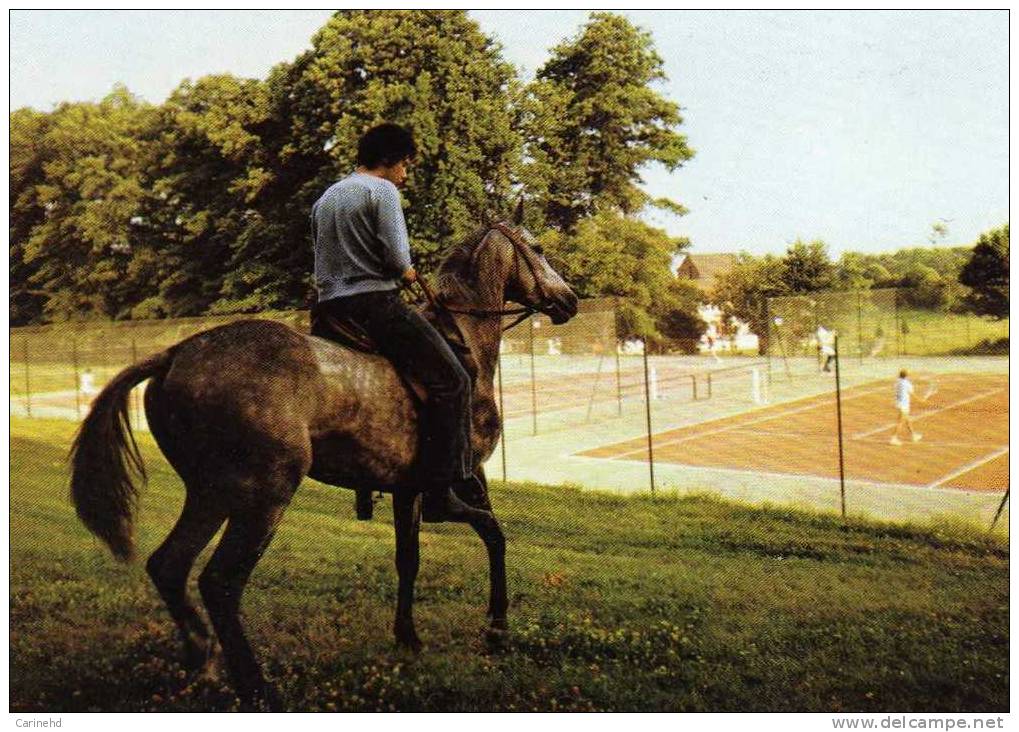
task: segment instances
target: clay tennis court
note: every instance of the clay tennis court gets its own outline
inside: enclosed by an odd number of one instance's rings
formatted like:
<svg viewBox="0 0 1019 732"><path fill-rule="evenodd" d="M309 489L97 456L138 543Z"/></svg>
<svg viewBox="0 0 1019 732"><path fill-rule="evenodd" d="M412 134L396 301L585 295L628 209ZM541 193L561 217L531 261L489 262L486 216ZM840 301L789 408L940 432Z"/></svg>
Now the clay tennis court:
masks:
<svg viewBox="0 0 1019 732"><path fill-rule="evenodd" d="M843 390L842 403L846 479L932 488L1003 492L1008 485L1008 380L1006 375L965 374L912 377L917 389L912 411L915 430L922 434L922 441L895 446L888 443L896 423L893 395L893 380L876 381ZM734 470L747 474L762 473L839 478L836 395L832 392L661 432L653 436L654 462ZM646 461L648 453L646 436L585 451L579 455L613 460ZM925 403L919 398L933 388L934 392Z"/></svg>

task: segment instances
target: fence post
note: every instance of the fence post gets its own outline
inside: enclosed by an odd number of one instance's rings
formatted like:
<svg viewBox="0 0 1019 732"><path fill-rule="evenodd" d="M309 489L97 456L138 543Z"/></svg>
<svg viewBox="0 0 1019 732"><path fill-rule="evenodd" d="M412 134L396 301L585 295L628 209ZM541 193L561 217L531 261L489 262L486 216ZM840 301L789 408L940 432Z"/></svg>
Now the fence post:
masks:
<svg viewBox="0 0 1019 732"><path fill-rule="evenodd" d="M31 390L30 381L29 352L28 339L26 336L23 340L24 379L25 383L25 395L26 413L28 417L32 417L31 406Z"/></svg>
<svg viewBox="0 0 1019 732"><path fill-rule="evenodd" d="M648 360L648 348L646 338L642 338L645 392L646 419L647 431L648 457L650 476L650 485L651 495L654 496L655 492L655 485L652 430L651 405L651 397L650 382Z"/></svg>
<svg viewBox="0 0 1019 732"><path fill-rule="evenodd" d="M499 398L499 412L501 443L501 452L503 483L506 484L507 480L507 470L506 443L507 437L505 427L503 392L503 380L501 350L497 357L498 390Z"/></svg>
<svg viewBox="0 0 1019 732"><path fill-rule="evenodd" d="M529 340L530 362L532 409L532 435L538 435L537 424L537 409L536 388L535 365L534 340L534 333L536 321L533 315L528 319L529 327Z"/></svg>
<svg viewBox="0 0 1019 732"><path fill-rule="evenodd" d="M784 341L780 327L782 321L780 317L775 317L774 322L774 326L777 340L778 340L780 351L783 361L786 378L792 378Z"/></svg>
<svg viewBox="0 0 1019 732"><path fill-rule="evenodd" d="M80 381L79 364L77 344L77 340L75 337L72 341L72 362L74 374L75 394L76 415L79 420L81 418Z"/></svg>
<svg viewBox="0 0 1019 732"><path fill-rule="evenodd" d="M835 371L838 439L839 470L841 505L841 514L845 520L846 514L845 479L844 460L843 430L841 397L839 340L837 334L834 339L835 359Z"/></svg>
<svg viewBox="0 0 1019 732"><path fill-rule="evenodd" d="M600 381L603 365L604 357L604 353L600 353L596 371L595 382L590 395L585 418L585 423L591 422L590 421Z"/></svg>
<svg viewBox="0 0 1019 732"><path fill-rule="evenodd" d="M862 313L862 293L858 291L857 294L857 317L858 339L858 360L861 365L863 362Z"/></svg>
<svg viewBox="0 0 1019 732"><path fill-rule="evenodd" d="M622 401L621 375L620 364L619 344L618 339L614 340L615 357L616 379L617 403L617 411L618 415L622 415L623 408Z"/></svg>
<svg viewBox="0 0 1019 732"><path fill-rule="evenodd" d="M1005 506L1009 499L1009 495L1010 487L1007 487L1005 492L990 526L988 533L992 532L1003 511Z"/></svg>

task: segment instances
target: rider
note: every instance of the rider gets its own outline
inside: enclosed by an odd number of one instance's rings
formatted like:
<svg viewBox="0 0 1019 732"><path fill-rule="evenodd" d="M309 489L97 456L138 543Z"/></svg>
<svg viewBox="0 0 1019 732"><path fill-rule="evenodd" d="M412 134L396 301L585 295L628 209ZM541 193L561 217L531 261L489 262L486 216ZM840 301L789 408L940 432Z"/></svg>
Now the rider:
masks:
<svg viewBox="0 0 1019 732"><path fill-rule="evenodd" d="M409 241L398 188L404 184L417 148L410 132L394 123L383 123L367 131L359 141L355 172L330 186L313 206L311 217L319 311L357 322L401 374L424 385L427 396L419 411L420 466L426 478L421 518L434 522L463 518L473 511L454 492L458 485L472 483L472 451L470 443L471 382L468 374L442 336L423 316L398 295L400 285L413 283L417 277L410 258Z"/></svg>

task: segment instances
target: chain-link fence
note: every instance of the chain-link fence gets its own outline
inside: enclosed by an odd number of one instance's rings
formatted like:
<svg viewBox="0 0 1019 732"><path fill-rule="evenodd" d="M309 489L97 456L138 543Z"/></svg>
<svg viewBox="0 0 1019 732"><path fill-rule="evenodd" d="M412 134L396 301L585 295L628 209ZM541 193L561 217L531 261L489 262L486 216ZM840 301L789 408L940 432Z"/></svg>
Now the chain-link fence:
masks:
<svg viewBox="0 0 1019 732"><path fill-rule="evenodd" d="M909 295L896 290L819 294L770 300L766 355L726 355L729 349L704 341L698 353L649 353L642 341L618 338L616 304L612 299L584 300L577 316L565 325L554 325L545 316L535 316L505 332L495 381L505 437L487 466L491 478L633 492L712 491L750 502L794 503L841 510L844 486L848 486L848 510L894 519L946 514L989 521L1007 484L1007 356L962 354L992 351L1008 336L1008 323L923 310L909 305ZM82 419L95 395L118 370L195 333L248 315L171 320L64 324L10 330L12 416ZM888 444L898 419L893 398L897 373L906 368L918 395L912 419L918 443ZM260 313L307 332L307 312ZM136 428L146 427L138 388L131 409ZM829 359L837 336L841 358Z"/></svg>
<svg viewBox="0 0 1019 732"><path fill-rule="evenodd" d="M868 291L818 292L768 300L768 359L773 369L803 393L801 399L788 401L755 424L756 435L743 441L748 467L764 471L777 469L774 459L762 456L761 447L781 445L781 469L829 479L840 510L853 510L854 501L870 507L918 494L928 503L930 513L949 512L963 500L983 507L983 518L992 504L997 517L1008 492L1008 322L924 307L922 293L905 288Z"/></svg>

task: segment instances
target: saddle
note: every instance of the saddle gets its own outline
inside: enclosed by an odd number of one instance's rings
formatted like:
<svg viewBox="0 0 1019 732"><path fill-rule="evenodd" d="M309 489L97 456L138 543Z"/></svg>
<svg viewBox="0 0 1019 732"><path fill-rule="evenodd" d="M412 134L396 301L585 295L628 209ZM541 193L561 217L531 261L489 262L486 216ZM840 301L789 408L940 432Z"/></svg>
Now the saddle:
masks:
<svg viewBox="0 0 1019 732"><path fill-rule="evenodd" d="M310 319L310 329L311 335L327 339L352 350L379 356L380 352L371 337L355 321L333 313L328 313L315 305L311 308ZM470 377L473 386L477 376L478 369L477 364L456 321L445 312L439 312L430 305L421 312L442 336ZM401 377L409 387L412 394L419 403L424 401L426 394L424 387L401 373Z"/></svg>
<svg viewBox="0 0 1019 732"><path fill-rule="evenodd" d="M314 304L311 309L311 335L329 340L349 349L363 353L379 355L380 352L372 338L354 321L333 313L328 313ZM430 305L423 310L423 315L438 330L470 377L472 387L476 380L478 371L477 364L456 321L445 312L441 312ZM367 521L372 519L374 506L378 499L370 489L357 489L355 493L355 512L358 520ZM399 377L404 381L417 405L423 403L427 395L424 386L403 374Z"/></svg>

